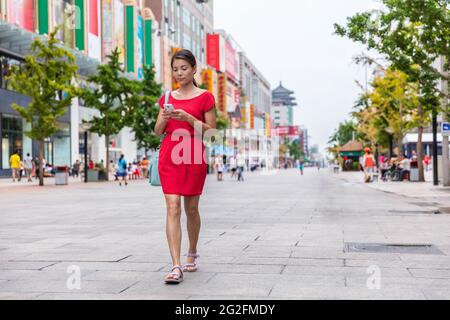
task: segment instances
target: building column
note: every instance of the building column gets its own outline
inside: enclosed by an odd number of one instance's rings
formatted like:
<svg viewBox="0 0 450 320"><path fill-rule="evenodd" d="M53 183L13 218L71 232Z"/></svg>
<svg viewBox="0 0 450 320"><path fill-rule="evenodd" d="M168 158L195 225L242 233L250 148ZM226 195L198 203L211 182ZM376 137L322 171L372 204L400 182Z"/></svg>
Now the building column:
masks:
<svg viewBox="0 0 450 320"><path fill-rule="evenodd" d="M71 122L70 126L71 148L71 156L70 161L71 161L70 165L80 158L79 151L79 122L80 124L79 115L79 102L78 98L74 98L70 107L70 116Z"/></svg>

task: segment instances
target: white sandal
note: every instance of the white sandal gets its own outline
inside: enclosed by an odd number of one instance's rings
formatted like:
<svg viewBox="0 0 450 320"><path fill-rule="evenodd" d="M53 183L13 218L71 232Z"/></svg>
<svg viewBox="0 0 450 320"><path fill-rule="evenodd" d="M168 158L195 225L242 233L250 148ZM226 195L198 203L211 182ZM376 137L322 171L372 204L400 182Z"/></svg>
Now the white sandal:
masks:
<svg viewBox="0 0 450 320"><path fill-rule="evenodd" d="M188 263L183 266L183 271L186 272L196 272L197 270L197 265L196 260L201 256L196 253L191 253L191 252L185 255L188 257L194 258L194 260L192 263Z"/></svg>
<svg viewBox="0 0 450 320"><path fill-rule="evenodd" d="M166 277L165 282L167 284L178 284L182 282L183 282L184 278L183 271L181 267L182 266L174 266L171 271ZM173 271L178 269L180 272L181 273L175 272ZM168 278L169 277L171 278Z"/></svg>

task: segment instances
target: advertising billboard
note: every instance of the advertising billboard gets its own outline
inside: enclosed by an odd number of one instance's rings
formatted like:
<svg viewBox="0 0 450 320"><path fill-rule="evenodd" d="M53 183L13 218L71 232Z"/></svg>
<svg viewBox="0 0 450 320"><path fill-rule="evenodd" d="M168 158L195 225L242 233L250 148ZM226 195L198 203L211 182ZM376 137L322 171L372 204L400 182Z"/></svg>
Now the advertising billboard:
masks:
<svg viewBox="0 0 450 320"><path fill-rule="evenodd" d="M202 83L205 85L207 90L211 93L213 93L213 77L212 70L210 69L206 69L202 71Z"/></svg>
<svg viewBox="0 0 450 320"><path fill-rule="evenodd" d="M88 44L88 55L93 58L101 60L101 39L100 34L101 36L100 15L100 0L89 0L89 21Z"/></svg>
<svg viewBox="0 0 450 320"><path fill-rule="evenodd" d="M34 31L33 0L7 0L7 12L8 22L12 23L30 31Z"/></svg>
<svg viewBox="0 0 450 320"><path fill-rule="evenodd" d="M142 17L138 15L137 20L137 41L136 56L136 60L137 74L138 78L142 79L144 75L144 69L143 71L144 61L144 21Z"/></svg>
<svg viewBox="0 0 450 320"><path fill-rule="evenodd" d="M102 41L102 59L105 59L107 55L111 54L113 47L113 4L112 0L103 0L102 3Z"/></svg>
<svg viewBox="0 0 450 320"><path fill-rule="evenodd" d="M123 64L125 63L125 49L124 26L124 6L121 0L114 0L114 22L113 45L113 51L117 47L119 51L119 62Z"/></svg>
<svg viewBox="0 0 450 320"><path fill-rule="evenodd" d="M207 34L206 45L206 54L207 64L215 69L220 72L225 72L225 42L224 38L219 35L221 34Z"/></svg>
<svg viewBox="0 0 450 320"><path fill-rule="evenodd" d="M231 43L232 42L226 41L225 44L225 60L226 60L225 64L225 68L227 76L232 79L236 81L237 79L237 66L236 51L233 47Z"/></svg>
<svg viewBox="0 0 450 320"><path fill-rule="evenodd" d="M301 132L299 126L281 126L276 128L276 132L278 136L299 136Z"/></svg>

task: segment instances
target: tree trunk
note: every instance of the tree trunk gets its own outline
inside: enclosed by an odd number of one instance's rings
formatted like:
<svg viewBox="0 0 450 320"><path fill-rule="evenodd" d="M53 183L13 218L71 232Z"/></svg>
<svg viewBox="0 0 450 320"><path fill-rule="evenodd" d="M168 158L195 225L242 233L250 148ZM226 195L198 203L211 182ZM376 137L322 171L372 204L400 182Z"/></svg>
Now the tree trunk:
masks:
<svg viewBox="0 0 450 320"><path fill-rule="evenodd" d="M399 137L397 139L398 151L399 149L398 153L398 156L400 156L404 155L403 148L403 136Z"/></svg>
<svg viewBox="0 0 450 320"><path fill-rule="evenodd" d="M423 138L423 133L424 129L422 125L421 124L418 128L418 132L417 153L417 157L419 173L419 181L421 182L425 182L424 168L423 163L423 142L422 144ZM418 110L418 114L421 119L423 116L423 110L421 105L419 104Z"/></svg>
<svg viewBox="0 0 450 320"><path fill-rule="evenodd" d="M110 148L109 139L109 135L107 135L105 136L106 150L106 163L105 170L106 172L105 177L106 181L109 181L109 146Z"/></svg>
<svg viewBox="0 0 450 320"><path fill-rule="evenodd" d="M389 158L392 158L393 156L393 139L392 134L389 134Z"/></svg>
<svg viewBox="0 0 450 320"><path fill-rule="evenodd" d="M44 141L38 141L39 155L39 186L44 186L44 172L43 161L44 145Z"/></svg>

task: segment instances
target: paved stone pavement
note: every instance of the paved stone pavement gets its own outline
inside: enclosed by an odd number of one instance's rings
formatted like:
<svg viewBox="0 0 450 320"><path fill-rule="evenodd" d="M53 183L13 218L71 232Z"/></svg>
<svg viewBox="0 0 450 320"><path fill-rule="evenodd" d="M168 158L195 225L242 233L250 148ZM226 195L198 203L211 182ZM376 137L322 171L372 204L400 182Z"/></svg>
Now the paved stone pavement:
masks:
<svg viewBox="0 0 450 320"><path fill-rule="evenodd" d="M327 170L308 169L303 177L295 170L281 171L274 175L246 174L246 182L229 181L219 182L209 175L201 205L203 224L199 248L200 268L197 273L185 275L185 282L177 286L163 285L163 278L170 269L170 262L165 236L165 210L160 189L148 186L145 181L134 182L126 188L113 183L87 184L73 183L68 186L21 186L0 188L0 299L301 299L450 299L450 214L434 215L416 199L372 189L364 184L333 175ZM387 253L347 252L346 243L431 244L436 246L438 253ZM76 274L73 270L80 270L80 289L74 288ZM183 224L183 253L186 249L187 235ZM403 250L402 245L393 248Z"/></svg>

